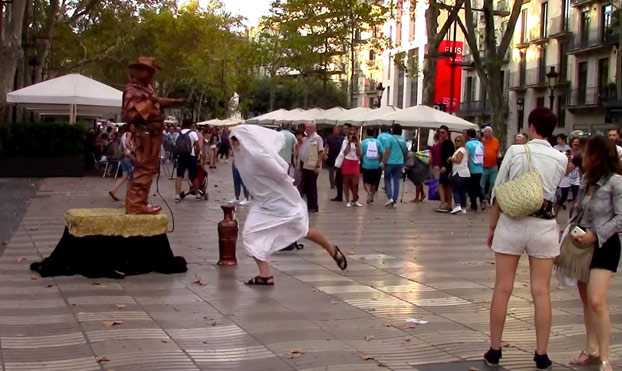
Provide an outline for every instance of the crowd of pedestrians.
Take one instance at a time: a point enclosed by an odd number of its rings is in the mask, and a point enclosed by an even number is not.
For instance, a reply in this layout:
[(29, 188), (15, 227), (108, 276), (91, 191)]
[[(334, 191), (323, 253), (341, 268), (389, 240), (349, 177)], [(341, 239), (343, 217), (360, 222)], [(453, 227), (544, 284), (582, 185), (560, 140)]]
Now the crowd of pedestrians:
[[(528, 255), (532, 296), (535, 310), (536, 345), (533, 359), (538, 370), (550, 369), (552, 363), (547, 355), (552, 320), (550, 282), (555, 265), (566, 277), (576, 281), (584, 309), (586, 345), (571, 365), (598, 363), (601, 371), (613, 371), (609, 358), (610, 322), (607, 306), (607, 294), (612, 274), (616, 272), (620, 257), (620, 235), (622, 229), (622, 149), (618, 132), (612, 129), (607, 136), (588, 136), (581, 132), (552, 136), (557, 124), (556, 116), (547, 108), (535, 108), (528, 117), (528, 132), (515, 135), (511, 146), (504, 152), (491, 126), (484, 127), (480, 133), (472, 129), (452, 134), (447, 126), (441, 126), (434, 132), (433, 145), (419, 149), (414, 142), (409, 149), (400, 125), (382, 126), (376, 138), (376, 129), (367, 128), (362, 139), (359, 130), (349, 125), (334, 128), (326, 139), (319, 135), (315, 123), (309, 122), (295, 132), (288, 124), (278, 128), (281, 139), (259, 145), (251, 129), (240, 130), (244, 144), (240, 148), (240, 138), (230, 138), (228, 130), (213, 128), (198, 129), (190, 122), (184, 122), (181, 128), (168, 127), (165, 132), (163, 158), (176, 164), (175, 200), (179, 203), (184, 196), (182, 185), (186, 174), (192, 182), (189, 193), (200, 195), (196, 172), (204, 167), (216, 168), (219, 160), (227, 163), (231, 156), (234, 193), (231, 203), (246, 205), (258, 196), (247, 189), (236, 156), (244, 156), (244, 172), (258, 174), (262, 182), (253, 179), (253, 187), (265, 188), (268, 193), (259, 195), (260, 202), (283, 200), (283, 214), (288, 204), (306, 208), (307, 214), (319, 213), (318, 178), (322, 168), (326, 168), (331, 189), (337, 192), (332, 201), (343, 202), (346, 208), (364, 207), (359, 192), (361, 179), (366, 195), (365, 205), (372, 206), (380, 192), (387, 196), (381, 200), (386, 208), (393, 209), (402, 201), (406, 179), (415, 186), (415, 195), (411, 202), (418, 203), (430, 197), (435, 186), (440, 204), (436, 211), (455, 215), (487, 211), (490, 219), (488, 245), (495, 254), (496, 275), (490, 313), (491, 346), (484, 358), (489, 365), (497, 366), (502, 358), (502, 336), (519, 260), (523, 254)], [(522, 182), (535, 171), (540, 181), (527, 185), (542, 194), (539, 208), (517, 216), (496, 196), (510, 185)], [(116, 193), (125, 181), (132, 179), (134, 127), (123, 128), (123, 135), (106, 131), (106, 150), (117, 141), (122, 155), (121, 167), (123, 174), (108, 194), (117, 201)], [(273, 285), (266, 258), (280, 247), (280, 240), (271, 240), (267, 251), (255, 241), (252, 249), (260, 274), (247, 284)], [(345, 257), (318, 232), (308, 229), (308, 220), (288, 221), (296, 227), (295, 238), (307, 237), (323, 246), (343, 270), (346, 266)], [(283, 189), (287, 197), (278, 196), (270, 189), (271, 178), (254, 167), (260, 165), (259, 157), (265, 151), (278, 156), (278, 164), (271, 159), (271, 170), (280, 179), (273, 185)], [(570, 220), (561, 238), (557, 218), (564, 208), (568, 210)], [(288, 174), (293, 183), (289, 186), (282, 174)], [(426, 197), (424, 183), (432, 188)], [(524, 200), (519, 198), (513, 202), (520, 205)], [(300, 196), (301, 203), (291, 201)]]

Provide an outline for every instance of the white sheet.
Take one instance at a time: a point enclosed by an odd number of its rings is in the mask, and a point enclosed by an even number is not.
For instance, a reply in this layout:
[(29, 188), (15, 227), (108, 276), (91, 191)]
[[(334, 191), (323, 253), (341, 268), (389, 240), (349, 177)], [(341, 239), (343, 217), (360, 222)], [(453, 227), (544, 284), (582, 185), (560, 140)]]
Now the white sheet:
[(309, 226), (307, 207), (293, 183), (293, 179), (287, 173), (288, 165), (278, 154), (284, 143), (284, 137), (278, 132), (254, 125), (242, 125), (231, 129), (231, 135), (236, 137), (240, 142), (240, 147), (236, 150), (236, 158), (235, 162), (244, 183), (254, 200), (244, 225), (241, 237), (243, 245), (252, 256), (263, 261), (268, 261), (271, 254), (284, 248), (307, 235)]

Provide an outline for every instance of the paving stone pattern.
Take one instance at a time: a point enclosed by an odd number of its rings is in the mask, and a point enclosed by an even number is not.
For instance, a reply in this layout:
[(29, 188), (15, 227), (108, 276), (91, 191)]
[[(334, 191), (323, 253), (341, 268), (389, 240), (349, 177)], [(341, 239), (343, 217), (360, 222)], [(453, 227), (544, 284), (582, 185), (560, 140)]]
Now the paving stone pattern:
[[(118, 280), (71, 277), (41, 278), (27, 269), (30, 263), (51, 254), (63, 231), (63, 212), (71, 207), (123, 207), (110, 200), (105, 192), (114, 180), (97, 178), (44, 180), (0, 259), (0, 335), (2, 367), (7, 371), (37, 370), (56, 371), (113, 370), (237, 370), (370, 371), (382, 369), (431, 371), (485, 369), (480, 358), (488, 347), (488, 316), (494, 278), (494, 256), (484, 246), (487, 230), (486, 216), (480, 213), (463, 216), (440, 215), (432, 211), (436, 203), (402, 204), (396, 209), (384, 209), (382, 195), (372, 207), (346, 209), (343, 204), (331, 203), (325, 172), (321, 177), (320, 213), (311, 216), (311, 225), (323, 231), (349, 257), (349, 269), (342, 273), (323, 250), (306, 241), (304, 250), (276, 254), (273, 259), (276, 287), (247, 287), (241, 282), (256, 275), (255, 265), (240, 247), (238, 267), (220, 268), (214, 264), (218, 261), (216, 224), (222, 219), (220, 204), (232, 197), (231, 168), (223, 163), (210, 177), (210, 201), (190, 199), (172, 206), (176, 219), (175, 231), (168, 236), (175, 253), (187, 257), (189, 272), (175, 275), (150, 274)], [(523, 258), (510, 304), (504, 339), (508, 344), (501, 365), (507, 370), (533, 370), (532, 356), (535, 345), (532, 305), (528, 283), (528, 265)], [(557, 370), (570, 369), (565, 365), (583, 347), (582, 307), (575, 289), (560, 289), (556, 281), (552, 283), (554, 321), (549, 352)], [(612, 353), (622, 368), (622, 279), (616, 275), (611, 286)], [(160, 190), (171, 201), (172, 181), (160, 179)], [(406, 317), (430, 321), (424, 326), (405, 322)], [(242, 207), (237, 217), (243, 222), (245, 213)], [(404, 197), (412, 197), (411, 185)]]

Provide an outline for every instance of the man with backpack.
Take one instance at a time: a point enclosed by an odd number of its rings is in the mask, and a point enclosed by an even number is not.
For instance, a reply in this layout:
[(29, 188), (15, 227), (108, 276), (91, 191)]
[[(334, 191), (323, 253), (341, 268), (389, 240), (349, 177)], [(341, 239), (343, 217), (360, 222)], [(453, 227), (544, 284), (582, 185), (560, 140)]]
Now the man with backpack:
[(373, 203), (374, 196), (377, 191), (382, 173), (380, 166), (384, 150), (382, 143), (374, 137), (374, 129), (368, 127), (367, 132), (367, 137), (361, 144), (361, 153), (363, 154), (362, 171), (364, 187), (368, 195), (367, 198), (367, 204)]
[(476, 131), (473, 128), (466, 131), (467, 137), (467, 141), (466, 146), (469, 157), (469, 169), (471, 174), (468, 185), (468, 192), (472, 211), (478, 211), (477, 200), (479, 198), (482, 207), (485, 199), (482, 187), (481, 186), (481, 179), (483, 171), (484, 155), (484, 145), (478, 140)]
[(406, 139), (402, 135), (402, 127), (398, 124), (394, 124), (391, 130), (393, 135), (383, 132), (378, 138), (385, 150), (382, 162), (382, 167), (384, 168), (385, 186), (388, 200), (385, 206), (396, 208), (399, 194), (399, 183), (402, 176), (402, 171), (404, 164), (407, 151)]
[(177, 177), (175, 185), (175, 202), (177, 203), (181, 202), (182, 183), (187, 170), (189, 179), (193, 182), (192, 191), (196, 193), (197, 200), (201, 198), (201, 197), (198, 191), (198, 184), (196, 184), (197, 166), (197, 159), (200, 154), (200, 144), (198, 136), (192, 129), (191, 131), (192, 123), (190, 120), (184, 120), (182, 124), (182, 128), (176, 140), (174, 148), (174, 152), (177, 157)]

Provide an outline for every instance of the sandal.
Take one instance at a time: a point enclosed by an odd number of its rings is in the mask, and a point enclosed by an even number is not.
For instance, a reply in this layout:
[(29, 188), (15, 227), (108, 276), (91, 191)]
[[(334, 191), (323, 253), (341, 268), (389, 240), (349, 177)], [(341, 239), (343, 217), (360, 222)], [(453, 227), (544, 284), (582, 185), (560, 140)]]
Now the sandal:
[(582, 350), (580, 354), (577, 358), (570, 362), (570, 365), (584, 365), (595, 364), (599, 362), (600, 361), (599, 352), (600, 351), (595, 351), (591, 353), (585, 350)]
[(613, 371), (613, 368), (610, 362), (611, 361), (602, 361), (599, 371)]
[(334, 246), (333, 249), (334, 249), (334, 253), (333, 258), (341, 270), (345, 270), (347, 267), (347, 261), (345, 256), (337, 246)]
[(245, 282), (245, 285), (258, 285), (273, 286), (274, 284), (274, 280), (273, 276), (265, 277), (259, 276), (257, 276)]
[(117, 202), (122, 201), (111, 191), (108, 192), (108, 193), (113, 200)]

